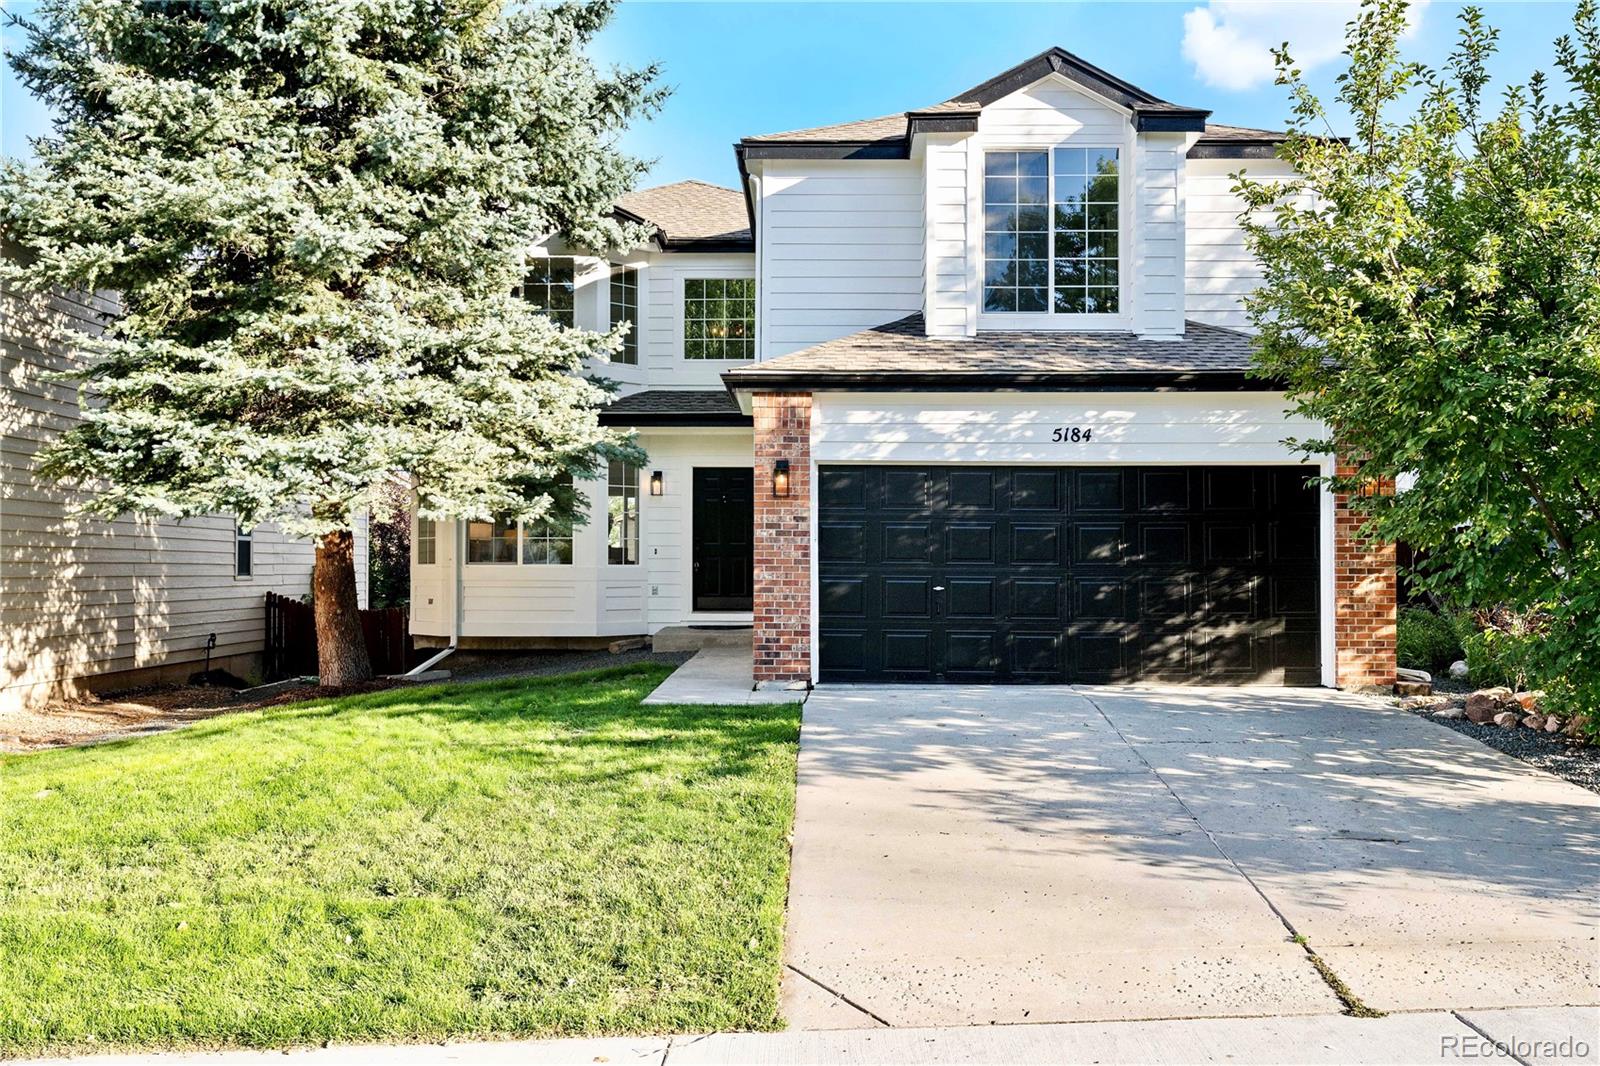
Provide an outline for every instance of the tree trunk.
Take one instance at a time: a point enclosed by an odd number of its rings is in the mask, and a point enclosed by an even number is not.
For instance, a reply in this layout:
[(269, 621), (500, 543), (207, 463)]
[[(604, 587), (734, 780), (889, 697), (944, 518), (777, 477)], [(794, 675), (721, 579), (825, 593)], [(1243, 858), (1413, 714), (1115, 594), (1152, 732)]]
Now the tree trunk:
[(353, 533), (347, 529), (324, 534), (316, 546), (313, 576), (313, 600), (321, 686), (340, 687), (371, 679), (373, 675), (365, 644), (358, 605)]

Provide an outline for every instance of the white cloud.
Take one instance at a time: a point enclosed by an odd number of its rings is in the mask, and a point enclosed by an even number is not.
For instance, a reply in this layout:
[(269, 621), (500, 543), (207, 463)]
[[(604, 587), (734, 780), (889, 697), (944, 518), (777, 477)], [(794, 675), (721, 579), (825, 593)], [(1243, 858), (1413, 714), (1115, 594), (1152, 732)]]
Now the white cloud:
[[(1359, 12), (1359, 2), (1349, 0), (1210, 0), (1184, 14), (1183, 55), (1193, 64), (1197, 77), (1208, 85), (1227, 90), (1246, 90), (1272, 82), (1275, 72), (1271, 49), (1288, 41), (1294, 62), (1307, 72), (1338, 57), (1344, 46), (1345, 26)], [(1407, 36), (1415, 34), (1428, 0), (1415, 0), (1408, 13)]]

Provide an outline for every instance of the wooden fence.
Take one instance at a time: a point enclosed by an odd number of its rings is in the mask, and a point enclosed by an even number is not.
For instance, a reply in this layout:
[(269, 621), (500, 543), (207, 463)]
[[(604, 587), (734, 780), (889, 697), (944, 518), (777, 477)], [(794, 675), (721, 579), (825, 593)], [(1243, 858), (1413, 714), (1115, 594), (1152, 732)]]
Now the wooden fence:
[[(317, 675), (318, 666), (314, 612), (310, 604), (269, 592), (266, 596), (266, 638), (264, 656), (265, 680), (269, 682), (291, 677)], [(365, 642), (374, 673), (379, 675), (405, 672), (411, 665), (413, 645), (408, 629), (408, 612), (404, 607), (378, 610), (362, 610), (360, 614)]]

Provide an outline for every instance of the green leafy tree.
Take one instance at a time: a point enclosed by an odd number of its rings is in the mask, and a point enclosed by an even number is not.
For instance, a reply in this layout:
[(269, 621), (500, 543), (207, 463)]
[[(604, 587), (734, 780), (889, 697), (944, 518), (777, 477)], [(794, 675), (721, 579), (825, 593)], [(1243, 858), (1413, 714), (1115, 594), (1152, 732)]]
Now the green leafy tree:
[(21, 251), (5, 265), (8, 281), (23, 288), (78, 287), (115, 290), (124, 308), (100, 339), (83, 338), (88, 419), (49, 451), (45, 471), (91, 489), (95, 515), (234, 513), (246, 527), (265, 520), (317, 541), (314, 591), (322, 682), (341, 685), (370, 676), (356, 610), (352, 521), (395, 471), (413, 478), (423, 514), (439, 517), (578, 515), (572, 484), (612, 457), (638, 459), (630, 444), (596, 424), (608, 386), (580, 376), (584, 359), (615, 351), (621, 337), (561, 328), (514, 294), (528, 249), (551, 233), (596, 250), (639, 242), (645, 234), (612, 219), (611, 205), (643, 169), (613, 146), (621, 127), (659, 102), (655, 69), (599, 71), (583, 52), (612, 10), (607, 0), (509, 8), (494, 0), (231, 0), (224, 2), (45, 0), (21, 25), (27, 37), (14, 65), (29, 88), (53, 109), (54, 133), (35, 142), (36, 162), (0, 171), (0, 235)]
[(1427, 553), (1419, 584), (1455, 603), (1509, 605), (1543, 619), (1543, 675), (1582, 708), (1600, 707), (1600, 330), (1600, 38), (1592, 0), (1579, 4), (1573, 34), (1557, 41), (1555, 61), (1568, 92), (1557, 94), (1538, 73), (1491, 104), (1483, 99), (1496, 37), (1475, 8), (1462, 11), (1458, 46), (1441, 70), (1404, 60), (1399, 47), (1406, 6), (1398, 0), (1369, 0), (1348, 30), (1348, 70), (1339, 78), (1337, 100), (1354, 118), (1354, 137), (1334, 139), (1327, 113), (1284, 51), (1279, 54), (1280, 82), (1292, 90), (1294, 136), (1281, 153), (1301, 175), (1293, 181), (1240, 180), (1249, 240), (1264, 266), (1266, 283), (1248, 303), (1260, 336), (1259, 369), (1285, 380), (1300, 413), (1322, 422), (1327, 435), (1307, 445), (1352, 458), (1356, 472), (1335, 479), (1335, 488), (1353, 493), (1405, 474), (1416, 477), (1411, 491), (1358, 497), (1370, 535), (1406, 541)]

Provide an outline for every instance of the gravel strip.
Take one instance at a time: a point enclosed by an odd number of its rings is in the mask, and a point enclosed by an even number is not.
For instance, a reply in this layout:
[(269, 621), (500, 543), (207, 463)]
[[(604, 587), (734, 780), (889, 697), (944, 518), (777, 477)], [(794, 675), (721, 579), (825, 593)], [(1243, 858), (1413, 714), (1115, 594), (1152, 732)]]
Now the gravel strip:
[(1493, 724), (1481, 725), (1462, 719), (1444, 719), (1433, 717), (1429, 709), (1416, 709), (1412, 712), (1430, 721), (1474, 738), (1492, 748), (1593, 792), (1600, 793), (1600, 748), (1593, 745), (1582, 746), (1522, 727), (1507, 729)]

